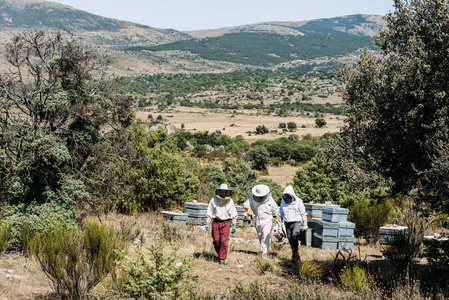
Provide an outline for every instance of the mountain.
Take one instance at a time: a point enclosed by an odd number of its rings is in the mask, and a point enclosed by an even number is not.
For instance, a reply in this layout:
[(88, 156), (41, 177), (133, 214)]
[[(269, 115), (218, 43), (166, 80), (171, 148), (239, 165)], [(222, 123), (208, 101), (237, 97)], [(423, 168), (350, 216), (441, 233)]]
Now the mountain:
[(171, 42), (191, 37), (189, 35), (181, 32), (169, 29), (161, 29), (133, 23), (103, 17), (96, 15), (64, 5), (58, 3), (40, 0), (0, 0), (0, 26), (2, 33), (15, 32), (26, 29), (35, 28), (43, 29), (51, 32), (59, 30), (77, 38), (87, 44), (96, 44), (100, 43), (103, 47), (109, 48), (142, 44), (147, 45), (156, 45)]
[[(109, 57), (112, 62), (111, 71), (118, 75), (130, 75), (166, 72), (174, 73), (185, 72), (222, 72), (250, 68), (271, 68), (281, 64), (284, 68), (301, 60), (314, 60), (324, 56), (331, 57), (347, 55), (361, 48), (368, 47), (372, 44), (372, 40), (384, 23), (380, 16), (368, 15), (358, 15), (297, 22), (269, 22), (217, 29), (185, 32), (168, 29), (157, 28), (99, 16), (58, 3), (40, 0), (0, 0), (0, 48), (10, 41), (13, 35), (27, 29), (42, 29), (50, 33), (60, 31), (84, 47), (91, 48)], [(5, 63), (0, 60), (0, 67)]]
[(349, 34), (359, 36), (366, 36), (373, 37), (377, 35), (381, 26), (386, 26), (386, 22), (378, 15), (364, 15), (360, 14), (358, 15), (344, 16), (340, 17), (294, 22), (267, 22), (231, 27), (216, 29), (192, 31), (186, 32), (190, 35), (196, 38), (203, 38), (218, 37), (226, 34), (235, 33), (270, 33), (282, 35), (320, 35), (343, 34)]

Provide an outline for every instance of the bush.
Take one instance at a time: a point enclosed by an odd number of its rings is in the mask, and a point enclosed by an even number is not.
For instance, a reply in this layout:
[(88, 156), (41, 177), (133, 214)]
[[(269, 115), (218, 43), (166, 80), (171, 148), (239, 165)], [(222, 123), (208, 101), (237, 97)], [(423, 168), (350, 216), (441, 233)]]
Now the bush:
[(113, 229), (88, 221), (80, 228), (68, 227), (60, 222), (53, 223), (49, 223), (43, 231), (39, 232), (30, 232), (28, 237), (30, 250), (36, 258), (45, 274), (54, 283), (57, 294), (62, 298), (75, 299), (84, 299), (87, 293), (109, 274), (115, 275), (115, 261), (117, 257), (117, 251), (123, 251), (125, 244), (118, 239)]
[(407, 227), (408, 230), (406, 235), (398, 235), (391, 241), (391, 245), (385, 253), (386, 257), (393, 261), (399, 266), (405, 268), (414, 260), (419, 258), (422, 250), (422, 242), (426, 226), (422, 217), (416, 212), (411, 209), (402, 210), (398, 223)]
[(288, 122), (287, 125), (288, 130), (292, 131), (296, 129), (297, 129), (297, 124), (294, 122)]
[(354, 292), (358, 294), (366, 293), (370, 288), (372, 284), (373, 280), (372, 276), (364, 269), (357, 265), (352, 266), (345, 266), (343, 270), (341, 271), (340, 276), (340, 280), (343, 287)]
[(266, 133), (270, 133), (269, 132), (268, 128), (264, 125), (260, 125), (256, 127), (256, 134), (260, 134), (262, 135)]
[(265, 147), (261, 146), (257, 146), (252, 148), (247, 152), (247, 159), (251, 164), (253, 169), (258, 170), (266, 170), (267, 166), (270, 161), (270, 156), (268, 152)]
[(257, 269), (259, 270), (261, 274), (265, 275), (266, 274), (270, 274), (274, 273), (275, 269), (275, 265), (272, 260), (266, 258), (261, 255), (258, 255), (255, 261)]
[(313, 261), (308, 260), (304, 260), (306, 261), (303, 261), (299, 268), (299, 277), (302, 279), (311, 279), (318, 278), (323, 276), (325, 271), (323, 266), (321, 263)]
[(148, 262), (143, 253), (139, 253), (139, 257), (133, 260), (128, 258), (122, 264), (123, 288), (124, 293), (137, 299), (177, 299), (180, 297), (188, 295), (193, 286), (188, 273), (190, 269), (190, 265), (185, 262), (177, 262), (176, 254), (179, 248), (174, 248), (169, 255), (164, 255), (164, 243), (159, 243), (149, 248), (151, 257)]
[(320, 128), (325, 126), (328, 123), (322, 118), (319, 118), (315, 119), (315, 122), (316, 126)]
[(315, 147), (308, 145), (303, 145), (299, 144), (294, 147), (291, 152), (291, 159), (294, 159), (295, 161), (302, 162), (306, 162), (312, 159), (318, 152), (318, 151)]
[(379, 228), (385, 224), (391, 215), (392, 210), (392, 206), (388, 199), (385, 199), (379, 203), (373, 199), (362, 199), (351, 206), (349, 211), (348, 220), (356, 224), (354, 234), (357, 237), (363, 237), (370, 243), (376, 243), (379, 239)]
[(13, 252), (27, 251), (26, 243), (26, 233), (24, 230), (35, 232), (44, 230), (47, 223), (63, 222), (68, 226), (75, 225), (75, 216), (73, 207), (52, 201), (44, 204), (38, 204), (34, 202), (29, 204), (19, 204), (12, 206), (5, 206), (4, 211), (5, 219), (11, 222), (12, 226), (7, 250)]
[(11, 221), (7, 220), (0, 220), (0, 254), (8, 248), (8, 245), (11, 239), (12, 223)]

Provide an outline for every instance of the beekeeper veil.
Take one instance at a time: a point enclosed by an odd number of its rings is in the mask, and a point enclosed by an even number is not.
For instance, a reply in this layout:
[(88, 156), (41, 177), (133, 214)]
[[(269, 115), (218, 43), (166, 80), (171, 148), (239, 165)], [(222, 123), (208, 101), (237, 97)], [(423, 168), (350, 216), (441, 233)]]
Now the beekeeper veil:
[(264, 203), (268, 201), (271, 195), (270, 190), (270, 189), (267, 185), (261, 184), (259, 185), (257, 185), (252, 188), (253, 199), (257, 202), (260, 203)]
[(227, 184), (221, 184), (219, 188), (216, 189), (215, 195), (220, 202), (221, 204), (231, 199), (231, 195), (232, 191), (233, 190), (229, 189)]

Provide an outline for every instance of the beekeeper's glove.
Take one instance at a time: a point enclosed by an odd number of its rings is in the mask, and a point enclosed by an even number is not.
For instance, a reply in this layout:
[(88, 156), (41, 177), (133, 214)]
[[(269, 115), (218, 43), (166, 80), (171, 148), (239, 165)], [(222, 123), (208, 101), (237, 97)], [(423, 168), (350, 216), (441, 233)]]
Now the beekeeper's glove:
[(275, 223), (280, 225), (280, 217), (278, 216), (276, 216)]
[(210, 224), (208, 223), (205, 224), (205, 228), (208, 232), (210, 229)]
[(231, 233), (235, 233), (236, 231), (236, 225), (235, 224), (232, 226)]

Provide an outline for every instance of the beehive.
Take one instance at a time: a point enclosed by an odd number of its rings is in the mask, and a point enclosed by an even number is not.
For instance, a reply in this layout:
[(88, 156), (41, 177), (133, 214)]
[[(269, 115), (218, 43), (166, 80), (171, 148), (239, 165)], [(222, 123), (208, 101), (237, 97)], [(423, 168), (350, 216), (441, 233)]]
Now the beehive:
[(188, 216), (189, 215), (181, 212), (166, 211), (162, 211), (163, 217), (168, 220), (172, 223), (176, 224), (182, 227), (185, 227), (187, 222)]

